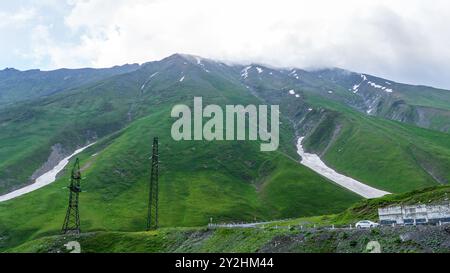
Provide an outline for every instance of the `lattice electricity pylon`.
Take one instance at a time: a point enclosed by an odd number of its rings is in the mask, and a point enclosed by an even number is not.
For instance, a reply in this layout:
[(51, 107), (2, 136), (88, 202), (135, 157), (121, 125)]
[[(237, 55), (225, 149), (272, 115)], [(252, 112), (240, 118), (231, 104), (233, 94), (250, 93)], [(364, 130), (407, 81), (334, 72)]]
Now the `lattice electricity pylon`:
[(158, 140), (158, 139), (156, 136), (153, 141), (152, 161), (151, 166), (150, 188), (149, 193), (148, 215), (147, 222), (147, 230), (153, 230), (158, 228), (158, 187), (159, 165)]
[(66, 215), (62, 229), (63, 234), (80, 234), (80, 228), (79, 205), (79, 194), (81, 191), (81, 174), (79, 162), (79, 159), (77, 158), (71, 173), (71, 178), (69, 188), (70, 191), (69, 196), (69, 203)]

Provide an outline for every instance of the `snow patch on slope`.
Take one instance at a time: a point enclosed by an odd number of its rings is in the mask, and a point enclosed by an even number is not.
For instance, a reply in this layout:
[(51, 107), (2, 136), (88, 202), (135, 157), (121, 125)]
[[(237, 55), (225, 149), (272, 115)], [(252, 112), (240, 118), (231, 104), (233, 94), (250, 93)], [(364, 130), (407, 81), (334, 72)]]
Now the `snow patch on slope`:
[(78, 154), (82, 152), (89, 147), (96, 143), (92, 143), (88, 145), (77, 150), (69, 156), (63, 159), (51, 170), (38, 177), (33, 184), (29, 185), (17, 190), (7, 194), (0, 196), (0, 202), (4, 202), (18, 197), (34, 191), (46, 186), (52, 183), (56, 180), (56, 176), (65, 168), (71, 158)]
[(248, 77), (248, 72), (250, 68), (251, 70), (252, 66), (248, 66), (244, 68), (241, 72), (241, 77), (245, 79), (249, 78)]
[(367, 77), (365, 75), (361, 74), (360, 73), (360, 78), (361, 76), (362, 80), (359, 84), (354, 85), (352, 89), (353, 91), (353, 93), (357, 93), (359, 90), (359, 86), (360, 88), (361, 84), (367, 80)]
[(304, 137), (299, 138), (297, 145), (297, 152), (302, 158), (300, 163), (305, 166), (311, 169), (317, 173), (329, 179), (339, 185), (365, 198), (377, 198), (391, 193), (371, 187), (356, 180), (338, 173), (334, 170), (327, 166), (321, 159), (318, 155), (306, 153), (303, 148), (302, 143)]
[(289, 72), (289, 76), (292, 76), (298, 80), (300, 78), (299, 75), (298, 75), (296, 70), (294, 69), (290, 74)]
[(368, 84), (373, 87), (377, 89), (380, 89), (388, 93), (392, 93), (393, 91), (393, 90), (384, 86), (376, 84), (376, 83), (369, 81)]
[(292, 89), (287, 92), (291, 95), (293, 95), (297, 98), (300, 98), (300, 94), (296, 94), (295, 90), (293, 89)]
[(141, 87), (141, 90), (143, 90), (153, 77), (157, 75), (158, 74), (160, 73), (158, 72), (154, 72), (156, 73), (151, 74), (149, 77), (144, 83)]
[(201, 61), (201, 58), (197, 56), (195, 58), (198, 65), (203, 65)]
[[(362, 79), (362, 81), (358, 84), (353, 85), (353, 87), (349, 90), (352, 91), (354, 92), (352, 93), (356, 93), (358, 92), (360, 87), (363, 83), (367, 81), (367, 84), (374, 88), (383, 90), (384, 91), (388, 93), (392, 93), (394, 91), (390, 88), (386, 88), (388, 87), (383, 86), (371, 81), (368, 81), (368, 79), (366, 75), (362, 74), (360, 74), (360, 76)], [(391, 83), (387, 82), (385, 83), (391, 85)]]
[(205, 72), (209, 73), (211, 72), (207, 69), (206, 68), (200, 57), (196, 56), (195, 55), (195, 59), (198, 66), (199, 65)]

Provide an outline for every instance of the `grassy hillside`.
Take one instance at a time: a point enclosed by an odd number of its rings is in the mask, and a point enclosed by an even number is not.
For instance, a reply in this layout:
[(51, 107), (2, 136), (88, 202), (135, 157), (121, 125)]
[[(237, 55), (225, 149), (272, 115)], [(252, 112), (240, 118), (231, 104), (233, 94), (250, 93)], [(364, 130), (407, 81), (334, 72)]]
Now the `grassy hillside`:
[[(356, 99), (354, 93), (338, 85), (340, 81), (331, 79), (327, 81), (312, 73), (294, 70), (300, 76), (298, 80), (290, 75), (294, 72), (286, 71), (280, 71), (264, 68), (264, 73), (259, 73), (255, 66), (247, 70), (247, 77), (241, 80), (249, 87), (251, 92), (268, 103), (281, 105), (282, 113), (294, 126), (297, 135), (307, 136), (304, 143), (307, 151), (318, 154), (331, 167), (339, 172), (377, 188), (394, 193), (406, 192), (415, 189), (449, 183), (450, 179), (450, 138), (448, 134), (418, 127), (365, 114), (355, 109), (349, 101)], [(289, 94), (292, 89), (299, 97)]]
[[(162, 112), (138, 121), (113, 138), (102, 141), (88, 149), (80, 156), (84, 179), (82, 184), (84, 191), (80, 198), (83, 230), (113, 230), (132, 231), (143, 230), (145, 226), (148, 190), (150, 145), (152, 136), (158, 135), (161, 139), (160, 222), (162, 226), (182, 226), (205, 225), (211, 216), (216, 221), (231, 221), (261, 219), (270, 219), (338, 212), (358, 200), (358, 197), (332, 184), (281, 153), (258, 153), (259, 146), (246, 143), (237, 144), (232, 142), (215, 143), (191, 142), (174, 142), (167, 135), (167, 116)], [(47, 234), (54, 234), (59, 231), (65, 212), (68, 191), (64, 187), (68, 182), (67, 172), (57, 182), (47, 187), (12, 201), (0, 204), (0, 236), (4, 237), (2, 244), (12, 244)]]
[[(153, 67), (144, 68), (140, 73), (127, 74), (87, 89), (72, 91), (70, 96), (58, 95), (52, 98), (52, 112), (70, 102), (69, 111), (84, 110), (77, 117), (81, 127), (93, 119), (98, 121), (99, 129), (106, 128), (102, 137), (98, 133), (98, 142), (80, 155), (84, 179), (82, 185), (84, 191), (80, 197), (82, 221), (82, 230), (87, 231), (139, 231), (145, 228), (147, 208), (150, 156), (152, 138), (157, 135), (160, 139), (161, 166), (160, 175), (160, 222), (163, 227), (204, 225), (212, 218), (216, 221), (250, 221), (255, 219), (264, 220), (332, 213), (338, 212), (356, 202), (361, 198), (337, 186), (298, 164), (295, 158), (294, 133), (288, 122), (282, 124), (280, 151), (269, 153), (260, 152), (259, 142), (237, 141), (202, 142), (188, 141), (175, 142), (170, 135), (170, 129), (174, 119), (169, 118), (172, 105), (179, 103), (192, 104), (193, 96), (202, 96), (205, 104), (214, 103), (221, 105), (258, 103), (258, 99), (246, 92), (243, 87), (221, 76), (185, 68), (177, 62), (166, 67), (159, 66), (160, 76), (147, 83), (147, 89), (135, 84), (144, 82), (155, 72)], [(14, 200), (0, 204), (0, 248), (10, 246), (45, 235), (58, 233), (65, 213), (68, 192), (65, 188), (68, 182), (67, 171), (54, 184)], [(103, 102), (109, 102), (114, 111), (106, 111), (104, 115), (98, 115), (98, 110)], [(182, 71), (186, 77), (182, 84), (179, 80)], [(124, 120), (131, 108), (132, 118)], [(107, 126), (122, 120), (117, 127)], [(119, 131), (108, 133), (111, 129), (119, 127)], [(121, 85), (125, 84), (131, 88), (123, 90)], [(92, 130), (98, 131), (93, 125)]]
[(392, 228), (384, 228), (380, 230), (325, 230), (267, 229), (219, 229), (215, 230), (199, 229), (165, 229), (152, 232), (127, 233), (119, 232), (102, 232), (86, 234), (79, 236), (54, 236), (32, 241), (8, 251), (15, 253), (68, 253), (64, 243), (75, 240), (81, 243), (81, 253), (220, 253), (356, 253), (367, 253), (372, 250), (367, 248), (369, 241), (379, 241), (383, 253), (450, 253), (448, 245), (450, 228), (446, 227), (428, 227), (416, 228), (412, 227)]
[(450, 226), (434, 227), (399, 227), (395, 228), (385, 227), (375, 230), (323, 229), (334, 224), (336, 227), (347, 226), (363, 219), (369, 219), (377, 221), (377, 209), (384, 206), (439, 202), (447, 200), (450, 193), (450, 186), (440, 186), (402, 194), (386, 196), (382, 198), (362, 201), (341, 213), (326, 216), (302, 218), (275, 222), (254, 228), (215, 229), (199, 228), (164, 228), (156, 231), (146, 232), (102, 232), (86, 233), (79, 236), (54, 236), (41, 238), (7, 250), (9, 252), (67, 252), (64, 243), (75, 240), (80, 242), (83, 252), (116, 252), (120, 253), (127, 252), (149, 253), (168, 252), (202, 252), (302, 252), (345, 252), (361, 253), (368, 252), (366, 247), (368, 242), (376, 240), (381, 244), (383, 252), (450, 252), (449, 243)]
[[(315, 82), (320, 82), (322, 86), (334, 92), (332, 94), (325, 92), (318, 93), (324, 97), (344, 103), (349, 106), (362, 112), (371, 115), (415, 125), (421, 127), (446, 132), (450, 132), (450, 91), (424, 86), (418, 86), (399, 83), (385, 79), (365, 74), (361, 74), (339, 69), (325, 69), (311, 72), (311, 77), (315, 77)], [(357, 86), (357, 89), (352, 89)]]
[(396, 193), (405, 192), (409, 190), (447, 183), (450, 179), (450, 140), (448, 134), (416, 127), (402, 123), (364, 115), (338, 103), (334, 103), (317, 96), (309, 94), (306, 99), (316, 110), (310, 113), (307, 119), (314, 119), (319, 120), (308, 135), (305, 143), (307, 148), (311, 151), (321, 154), (325, 162), (340, 172), (378, 188)]
[(272, 227), (278, 226), (282, 227), (291, 226), (297, 226), (301, 225), (305, 227), (329, 227), (334, 224), (336, 227), (343, 226), (347, 226), (355, 223), (363, 219), (378, 222), (378, 208), (390, 206), (401, 205), (429, 204), (447, 202), (450, 200), (450, 186), (439, 186), (435, 187), (431, 187), (400, 194), (393, 194), (380, 198), (365, 200), (363, 200), (353, 205), (349, 208), (337, 214), (292, 219), (279, 221), (275, 221), (265, 226)]
[[(115, 80), (110, 79), (96, 84), (89, 85), (76, 90), (70, 90), (47, 97), (39, 98), (35, 100), (0, 109), (0, 125), (2, 129), (0, 136), (0, 143), (2, 143), (0, 150), (0, 194), (29, 183), (34, 172), (43, 166), (51, 154), (52, 146), (59, 144), (61, 148), (59, 159), (69, 155), (77, 148), (114, 132), (122, 128), (131, 121), (130, 114), (134, 114), (132, 107), (136, 100), (139, 93), (138, 88), (133, 86), (128, 82), (122, 83), (127, 93), (123, 93), (119, 88)], [(42, 173), (50, 169), (45, 169)]]
[(51, 71), (32, 70), (24, 71), (8, 68), (0, 71), (0, 109), (7, 106), (20, 102), (28, 101), (57, 93), (62, 92), (68, 89), (73, 89), (90, 83), (99, 81), (117, 75), (138, 70), (139, 64), (130, 65), (116, 66), (111, 68), (97, 69), (86, 68), (84, 69), (62, 69)]
[[(345, 104), (325, 97), (317, 92), (328, 94), (328, 83), (311, 76), (297, 80), (284, 71), (266, 70), (262, 74), (251, 68), (246, 79), (241, 74), (241, 69), (202, 59), (200, 63), (192, 56), (174, 55), (162, 61), (143, 65), (140, 69), (45, 97), (3, 108), (0, 117), (1, 132), (0, 137), (0, 194), (30, 182), (30, 176), (46, 162), (54, 145), (60, 144), (62, 157), (88, 142), (98, 142), (80, 155), (83, 176), (81, 201), (82, 228), (84, 232), (105, 231), (143, 231), (146, 219), (150, 157), (152, 138), (157, 135), (161, 141), (160, 202), (160, 221), (162, 228), (206, 225), (212, 217), (214, 222), (268, 220), (338, 213), (362, 199), (358, 196), (341, 188), (299, 164), (295, 149), (296, 134), (307, 135), (307, 147), (320, 154), (327, 163), (341, 172), (380, 189), (398, 193), (447, 182), (450, 178), (450, 141), (447, 134), (436, 132), (364, 115)], [(171, 108), (176, 104), (192, 105), (194, 96), (202, 96), (204, 105), (213, 103), (221, 106), (241, 104), (279, 104), (282, 118), (280, 149), (275, 153), (260, 153), (259, 142), (237, 141), (202, 142), (198, 141), (174, 142), (170, 135), (171, 124), (176, 120), (170, 118)], [(69, 166), (56, 182), (42, 189), (5, 203), (0, 203), (0, 250), (16, 246), (26, 241), (58, 233), (66, 210)], [(289, 94), (289, 89), (295, 89), (299, 97)], [(342, 87), (339, 92), (349, 95)]]
[[(297, 80), (291, 76), (292, 72), (265, 68), (261, 75), (253, 66), (248, 71), (248, 77), (244, 79), (239, 69), (214, 62), (205, 60), (199, 66), (196, 60), (189, 56), (174, 55), (162, 61), (146, 64), (136, 71), (124, 74), (86, 86), (80, 89), (68, 90), (55, 95), (1, 110), (0, 121), (2, 132), (0, 136), (0, 194), (22, 186), (45, 170), (38, 171), (47, 160), (55, 144), (61, 144), (60, 159), (69, 154), (76, 148), (120, 130), (135, 120), (153, 112), (153, 108), (180, 103), (191, 103), (194, 96), (204, 96), (205, 103), (232, 104), (264, 103), (280, 105), (285, 130), (291, 130), (293, 123), (297, 134), (312, 136), (306, 139), (306, 147), (320, 154), (325, 161), (339, 171), (374, 186), (393, 192), (402, 192), (417, 188), (449, 182), (450, 142), (447, 134), (442, 134), (368, 116), (351, 108), (344, 102), (335, 100), (336, 96), (352, 101), (354, 94), (334, 83), (320, 79), (312, 73), (296, 71), (303, 76)], [(293, 158), (297, 157), (294, 146), (295, 140), (292, 135), (282, 138), (281, 150)], [(296, 98), (288, 93), (293, 88), (300, 97)], [(183, 75), (186, 79), (182, 84), (178, 81)], [(330, 95), (329, 89), (335, 90)]]

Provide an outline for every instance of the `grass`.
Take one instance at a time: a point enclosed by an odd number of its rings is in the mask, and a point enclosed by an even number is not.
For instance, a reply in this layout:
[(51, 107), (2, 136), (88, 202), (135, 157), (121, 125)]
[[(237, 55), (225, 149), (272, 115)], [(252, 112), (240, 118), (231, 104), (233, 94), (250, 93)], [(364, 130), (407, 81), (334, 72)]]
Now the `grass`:
[[(236, 143), (231, 142), (215, 143), (161, 141), (160, 222), (163, 227), (205, 225), (211, 216), (216, 221), (249, 221), (255, 218), (265, 220), (279, 218), (335, 212), (340, 211), (360, 199), (355, 195), (334, 185), (280, 153), (267, 154), (256, 152), (259, 147), (257, 143)], [(149, 154), (152, 136), (157, 135), (161, 136), (165, 133), (163, 112), (141, 119), (126, 129), (107, 146), (102, 142), (91, 147), (80, 155), (82, 167), (90, 165), (83, 173), (85, 180), (81, 183), (84, 191), (80, 197), (80, 207), (82, 218), (82, 227), (84, 231), (139, 231), (145, 228), (147, 203)], [(68, 192), (64, 188), (68, 180), (67, 173), (49, 186), (9, 202), (0, 204), (0, 211), (2, 236), (7, 238), (1, 242), (11, 245), (44, 235), (57, 234), (64, 216)], [(272, 164), (267, 170), (268, 162)]]
[[(125, 251), (137, 240), (148, 235), (149, 244), (156, 243), (152, 251), (167, 251), (162, 245), (165, 239), (182, 241), (184, 237), (176, 229), (180, 227), (204, 226), (212, 218), (216, 222), (267, 220), (337, 214), (361, 200), (358, 196), (338, 186), (299, 164), (295, 150), (295, 133), (290, 121), (302, 118), (298, 111), (311, 106), (325, 108), (332, 115), (317, 134), (315, 149), (322, 150), (333, 134), (329, 126), (339, 124), (342, 128), (335, 141), (323, 158), (339, 171), (383, 190), (402, 192), (437, 184), (425, 169), (428, 155), (435, 161), (439, 175), (448, 179), (450, 162), (449, 152), (450, 142), (448, 135), (362, 115), (341, 104), (309, 95), (303, 100), (293, 100), (288, 95), (281, 97), (271, 89), (264, 90), (271, 96), (266, 102), (280, 105), (282, 116), (280, 148), (276, 153), (261, 153), (258, 142), (238, 141), (201, 142), (197, 141), (174, 142), (170, 135), (170, 128), (174, 120), (170, 118), (171, 106), (181, 103), (192, 106), (193, 96), (202, 96), (205, 104), (260, 104), (260, 99), (250, 94), (242, 84), (227, 74), (202, 73), (179, 64), (171, 66), (162, 65), (145, 67), (136, 72), (122, 75), (84, 87), (9, 108), (0, 114), (0, 123), (2, 127), (0, 157), (0, 192), (25, 184), (30, 175), (46, 161), (52, 145), (60, 142), (68, 151), (95, 138), (98, 142), (80, 155), (84, 179), (82, 183), (83, 192), (79, 198), (83, 231), (103, 235), (98, 239), (92, 237), (92, 249)], [(69, 166), (54, 184), (11, 201), (0, 204), (0, 251), (45, 236), (58, 234), (66, 209)], [(160, 234), (142, 233), (146, 223), (151, 143), (154, 136), (160, 137), (160, 223), (163, 228)], [(247, 240), (245, 230), (238, 234), (220, 230), (216, 238), (199, 251), (212, 251), (216, 249), (238, 251), (254, 251), (258, 242), (268, 239), (263, 233)], [(114, 239), (127, 246), (100, 247), (101, 242)], [(332, 221), (334, 216), (307, 218), (311, 222)], [(148, 83), (145, 90), (139, 89), (157, 69), (160, 75)], [(181, 71), (186, 77), (182, 85), (178, 80)], [(220, 244), (221, 237), (230, 238)], [(137, 232), (134, 236), (123, 232)], [(179, 245), (180, 249), (191, 246)]]
[[(203, 226), (212, 218), (217, 222), (262, 220), (336, 213), (362, 199), (354, 194), (333, 184), (296, 162), (293, 130), (285, 122), (282, 127), (279, 151), (271, 153), (260, 152), (259, 142), (240, 141), (234, 142), (229, 141), (209, 142), (187, 141), (175, 142), (170, 135), (170, 128), (174, 120), (170, 118), (171, 106), (177, 103), (191, 105), (193, 96), (202, 96), (205, 104), (216, 103), (220, 105), (258, 103), (250, 94), (242, 95), (243, 89), (214, 78), (209, 80), (213, 87), (206, 85), (193, 87), (191, 77), (186, 76), (185, 85), (167, 86), (161, 89), (155, 86), (150, 93), (136, 99), (137, 103), (116, 93), (122, 90), (114, 85), (101, 87), (74, 93), (70, 101), (84, 109), (77, 122), (87, 119), (96, 113), (97, 108), (109, 100), (122, 110), (124, 118), (129, 106), (134, 104), (133, 113), (141, 113), (128, 123), (124, 123), (123, 128), (107, 135), (106, 128), (99, 142), (79, 155), (83, 172), (82, 187), (84, 191), (80, 197), (80, 209), (83, 232), (109, 231), (120, 232), (138, 232), (145, 229), (147, 209), (150, 157), (152, 138), (157, 135), (160, 139), (160, 174), (159, 189), (160, 225), (165, 228), (176, 227)], [(65, 214), (68, 193), (67, 189), (69, 165), (64, 174), (54, 184), (11, 201), (0, 204), (0, 250), (44, 236), (58, 234)], [(113, 115), (110, 120), (118, 121), (106, 106), (99, 108), (106, 113), (94, 119), (99, 121)], [(100, 101), (85, 101), (103, 89)], [(52, 103), (63, 105), (70, 100), (63, 96)], [(124, 106), (117, 101), (123, 98)], [(127, 79), (120, 79), (121, 84)]]
[(274, 236), (288, 233), (282, 230), (258, 231), (247, 229), (232, 230), (228, 229), (209, 230), (202, 228), (169, 228), (167, 229), (160, 229), (156, 231), (127, 233), (123, 232), (106, 232), (90, 233), (79, 236), (67, 236), (69, 237), (56, 236), (48, 237), (27, 243), (11, 250), (11, 252), (32, 252), (36, 253), (43, 252), (66, 252), (64, 244), (71, 240), (75, 240), (81, 243), (83, 253), (144, 253), (193, 252), (209, 253), (226, 252), (230, 253), (249, 252), (255, 252), (263, 245), (271, 240)]
[[(331, 167), (346, 175), (380, 189), (395, 193), (401, 193), (416, 189), (439, 185), (435, 178), (436, 173), (441, 178), (441, 182), (450, 181), (450, 140), (448, 134), (416, 127), (398, 122), (363, 115), (339, 104), (310, 95), (307, 100), (316, 107), (322, 107), (339, 114), (337, 118), (334, 118), (334, 123), (339, 124), (340, 128), (338, 135), (323, 157), (324, 161)], [(314, 150), (328, 143), (321, 138), (325, 133), (316, 134), (315, 131), (306, 142), (306, 147)], [(329, 117), (319, 124), (318, 129), (331, 128), (323, 122), (329, 122)]]
[(436, 186), (400, 194), (392, 194), (379, 198), (360, 201), (349, 208), (340, 213), (320, 216), (306, 217), (270, 222), (272, 223), (264, 225), (268, 227), (280, 226), (297, 226), (312, 227), (316, 224), (316, 227), (330, 227), (331, 225), (340, 226), (347, 226), (355, 223), (361, 220), (371, 220), (377, 222), (378, 220), (378, 208), (397, 205), (433, 204), (434, 203), (448, 202), (450, 195), (450, 186)]
[[(394, 193), (400, 193), (450, 182), (450, 139), (446, 133), (420, 128), (403, 123), (366, 115), (349, 106), (354, 94), (346, 89), (329, 81), (322, 80), (307, 73), (303, 73), (302, 83), (292, 83), (289, 78), (280, 78), (268, 77), (261, 80), (252, 78), (246, 81), (252, 88), (253, 92), (270, 104), (279, 104), (282, 114), (293, 123), (297, 134), (302, 136), (306, 135), (304, 145), (307, 152), (318, 153), (326, 164), (339, 172), (376, 188)], [(292, 88), (301, 93), (301, 99), (292, 99), (287, 90)], [(326, 90), (334, 90), (333, 95), (329, 94)]]

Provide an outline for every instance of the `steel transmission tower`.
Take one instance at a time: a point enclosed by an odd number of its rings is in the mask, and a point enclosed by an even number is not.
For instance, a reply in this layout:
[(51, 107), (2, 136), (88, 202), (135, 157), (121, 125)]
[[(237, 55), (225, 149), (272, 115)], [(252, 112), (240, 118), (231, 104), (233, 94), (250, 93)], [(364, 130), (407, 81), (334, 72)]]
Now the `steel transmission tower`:
[(159, 165), (158, 140), (158, 139), (156, 136), (153, 141), (152, 161), (151, 166), (150, 188), (149, 193), (148, 215), (147, 222), (147, 230), (153, 230), (158, 228), (158, 187)]
[(80, 228), (79, 205), (79, 194), (81, 191), (81, 184), (80, 186), (81, 178), (81, 174), (80, 170), (79, 159), (77, 158), (71, 173), (71, 178), (69, 188), (70, 192), (69, 199), (69, 203), (66, 215), (62, 229), (62, 234), (80, 234)]

